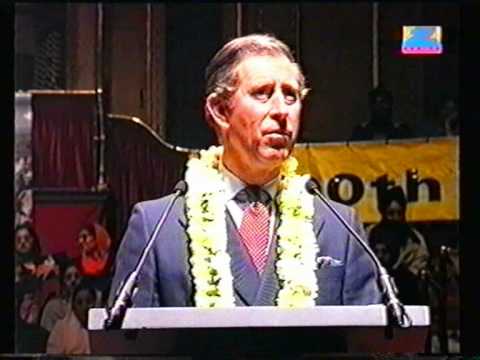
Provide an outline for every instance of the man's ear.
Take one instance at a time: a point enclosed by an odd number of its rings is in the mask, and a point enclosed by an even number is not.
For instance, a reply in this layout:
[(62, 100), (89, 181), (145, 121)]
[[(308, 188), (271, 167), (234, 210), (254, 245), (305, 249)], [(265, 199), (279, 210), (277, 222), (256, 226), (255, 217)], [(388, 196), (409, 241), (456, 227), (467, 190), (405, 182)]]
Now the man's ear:
[(216, 93), (212, 93), (207, 97), (205, 105), (205, 109), (210, 116), (210, 120), (213, 124), (213, 125), (219, 129), (225, 129), (229, 127), (229, 120), (228, 122), (229, 114), (229, 109), (226, 101), (218, 96)]

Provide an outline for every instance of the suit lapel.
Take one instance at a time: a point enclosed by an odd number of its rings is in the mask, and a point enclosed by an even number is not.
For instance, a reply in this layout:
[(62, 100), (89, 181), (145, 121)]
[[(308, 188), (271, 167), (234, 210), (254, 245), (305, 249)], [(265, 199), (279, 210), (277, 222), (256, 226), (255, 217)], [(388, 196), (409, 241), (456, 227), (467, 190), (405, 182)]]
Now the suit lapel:
[(324, 208), (318, 206), (320, 201), (321, 200), (314, 199), (314, 209), (313, 228), (314, 232), (320, 247), (319, 235), (325, 223), (325, 217)]
[[(261, 277), (261, 281), (258, 290), (254, 305), (275, 306), (275, 299), (280, 289), (279, 281), (276, 272), (277, 248), (278, 241), (277, 236), (277, 231), (280, 224), (280, 218), (277, 207), (277, 212), (275, 219), (274, 231), (272, 237), (269, 250), (269, 255), (265, 269)], [(315, 207), (315, 215), (313, 219), (313, 230), (318, 242), (320, 238), (319, 236), (325, 222), (324, 213), (319, 209)]]

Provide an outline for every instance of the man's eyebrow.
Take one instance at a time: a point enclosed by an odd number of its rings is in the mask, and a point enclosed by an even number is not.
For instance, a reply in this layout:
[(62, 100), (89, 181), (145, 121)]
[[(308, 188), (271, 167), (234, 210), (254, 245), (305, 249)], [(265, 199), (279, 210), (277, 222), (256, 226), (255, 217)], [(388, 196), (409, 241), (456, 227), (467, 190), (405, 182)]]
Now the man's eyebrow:
[(294, 81), (292, 82), (286, 82), (281, 85), (284, 86), (288, 86), (299, 90), (300, 88), (300, 83), (298, 81)]
[(292, 83), (288, 82), (281, 85), (282, 89), (292, 90), (297, 93), (300, 93), (301, 91), (301, 87), (299, 83), (297, 82)]
[[(253, 80), (251, 84), (250, 83), (250, 87), (255, 88), (260, 88), (265, 86), (269, 86), (275, 83), (275, 80), (267, 79), (260, 79), (256, 80)], [(291, 81), (283, 82), (279, 85), (282, 87), (287, 86), (292, 88), (296, 90), (300, 90), (301, 86), (299, 82), (295, 80), (296, 81), (289, 82)]]
[(273, 81), (275, 80), (264, 78), (258, 77), (254, 79), (253, 79), (250, 85), (252, 86), (250, 87), (260, 87), (270, 85), (275, 82)]

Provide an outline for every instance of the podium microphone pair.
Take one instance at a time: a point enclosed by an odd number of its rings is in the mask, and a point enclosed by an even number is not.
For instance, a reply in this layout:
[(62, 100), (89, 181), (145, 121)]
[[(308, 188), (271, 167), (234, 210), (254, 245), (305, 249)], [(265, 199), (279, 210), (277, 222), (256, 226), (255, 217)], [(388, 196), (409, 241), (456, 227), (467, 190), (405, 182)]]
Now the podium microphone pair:
[[(134, 292), (137, 286), (137, 278), (149, 252), (174, 203), (179, 196), (185, 195), (187, 188), (187, 184), (183, 179), (177, 183), (174, 189), (174, 193), (161, 217), (159, 219), (134, 269), (129, 275), (126, 280), (122, 283), (111, 307), (107, 309), (107, 317), (104, 323), (104, 329), (110, 329), (120, 328), (127, 308), (131, 305), (131, 300)], [(325, 196), (320, 192), (318, 184), (312, 177), (305, 185), (307, 190), (310, 194), (318, 196), (320, 199), (350, 233), (361, 245), (373, 261), (379, 274), (379, 280), (384, 299), (388, 312), (389, 320), (393, 320), (395, 324), (403, 328), (411, 327), (412, 323), (402, 304), (397, 297), (398, 291), (391, 277), (370, 248), (362, 239), (358, 234), (333, 207)]]

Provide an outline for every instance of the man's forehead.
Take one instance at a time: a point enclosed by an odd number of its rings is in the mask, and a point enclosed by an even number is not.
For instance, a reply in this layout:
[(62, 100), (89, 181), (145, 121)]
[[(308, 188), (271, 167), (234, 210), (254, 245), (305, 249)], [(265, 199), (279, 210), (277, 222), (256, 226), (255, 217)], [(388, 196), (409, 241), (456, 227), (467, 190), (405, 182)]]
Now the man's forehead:
[(240, 80), (247, 80), (252, 83), (260, 83), (266, 80), (271, 80), (274, 76), (290, 82), (298, 83), (300, 77), (299, 68), (286, 57), (281, 55), (274, 56), (270, 55), (253, 55), (245, 58), (236, 66), (235, 71)]

